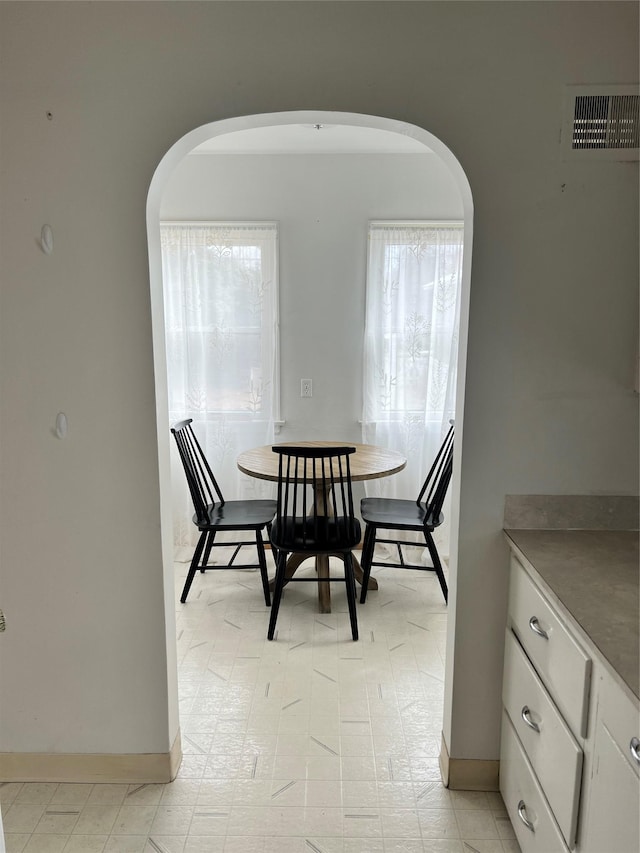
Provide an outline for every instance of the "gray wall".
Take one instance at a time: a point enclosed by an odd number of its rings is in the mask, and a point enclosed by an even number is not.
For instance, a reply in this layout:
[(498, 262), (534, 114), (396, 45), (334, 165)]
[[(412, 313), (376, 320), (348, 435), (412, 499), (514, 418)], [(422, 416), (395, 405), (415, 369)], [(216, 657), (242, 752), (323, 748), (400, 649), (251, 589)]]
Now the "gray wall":
[[(0, 186), (2, 257), (0, 480), (2, 487), (0, 598), (10, 626), (0, 641), (0, 751), (83, 752), (167, 752), (177, 729), (171, 588), (165, 595), (145, 210), (147, 194), (156, 165), (177, 139), (202, 124), (234, 116), (299, 109), (337, 110), (390, 117), (428, 129), (450, 147), (467, 174), (476, 205), (460, 491), (458, 560), (448, 620), (457, 641), (448, 658), (445, 736), (455, 758), (496, 758), (507, 561), (501, 530), (505, 493), (634, 493), (638, 485), (637, 399), (632, 391), (638, 315), (638, 164), (564, 162), (558, 142), (564, 84), (634, 82), (638, 72), (638, 11), (636, 3), (227, 2), (63, 3), (0, 3)], [(44, 256), (36, 243), (43, 222), (54, 226), (54, 255)], [(69, 417), (69, 437), (60, 442), (51, 435), (55, 414), (62, 409)]]

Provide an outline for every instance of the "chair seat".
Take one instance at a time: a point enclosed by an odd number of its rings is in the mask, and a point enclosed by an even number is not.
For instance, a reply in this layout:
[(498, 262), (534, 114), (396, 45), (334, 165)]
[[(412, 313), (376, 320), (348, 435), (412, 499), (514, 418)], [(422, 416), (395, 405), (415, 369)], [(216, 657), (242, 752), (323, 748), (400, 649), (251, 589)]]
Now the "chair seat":
[(361, 515), (366, 524), (371, 524), (379, 527), (393, 529), (422, 530), (425, 526), (432, 529), (442, 523), (443, 518), (442, 513), (435, 522), (427, 516), (426, 508), (415, 501), (409, 500), (386, 498), (363, 498), (361, 502)]
[(207, 511), (208, 523), (199, 523), (197, 515), (193, 515), (193, 521), (200, 530), (235, 530), (260, 529), (271, 522), (275, 514), (277, 505), (275, 500), (263, 500), (249, 499), (251, 500), (228, 501), (223, 504), (209, 505)]
[(361, 528), (357, 518), (347, 519), (343, 517), (326, 517), (317, 519), (317, 524), (296, 518), (285, 518), (274, 520), (271, 532), (271, 541), (274, 546), (285, 551), (295, 552), (328, 553), (335, 551), (351, 550), (360, 542), (361, 534)]

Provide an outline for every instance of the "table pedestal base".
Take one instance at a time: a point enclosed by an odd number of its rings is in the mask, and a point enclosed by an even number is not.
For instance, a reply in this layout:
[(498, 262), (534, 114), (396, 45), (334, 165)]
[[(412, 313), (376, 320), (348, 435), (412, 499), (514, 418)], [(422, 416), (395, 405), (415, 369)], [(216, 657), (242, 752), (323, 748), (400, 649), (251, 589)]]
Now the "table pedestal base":
[[(341, 554), (313, 554), (300, 552), (291, 554), (288, 558), (285, 573), (285, 585), (293, 576), (300, 565), (308, 559), (314, 558), (316, 562), (316, 571), (319, 579), (329, 577), (329, 559), (332, 555), (342, 561)], [(331, 602), (330, 583), (320, 582), (318, 586), (319, 613), (331, 613)], [(357, 558), (352, 554), (354, 575), (357, 582), (362, 586), (363, 571)], [(368, 590), (378, 590), (378, 584), (374, 577), (370, 576)], [(272, 580), (269, 585), (270, 591), (273, 592), (276, 580)]]

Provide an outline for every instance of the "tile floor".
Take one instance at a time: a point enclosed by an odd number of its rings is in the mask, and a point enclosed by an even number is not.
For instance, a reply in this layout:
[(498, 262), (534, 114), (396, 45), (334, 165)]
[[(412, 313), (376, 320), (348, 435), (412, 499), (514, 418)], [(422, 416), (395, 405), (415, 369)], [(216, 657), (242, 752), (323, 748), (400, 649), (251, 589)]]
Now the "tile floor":
[[(352, 642), (343, 585), (332, 583), (333, 613), (319, 615), (315, 584), (289, 585), (283, 599), (274, 643), (266, 640), (268, 618), (258, 573), (238, 570), (197, 575), (187, 605), (176, 605), (183, 761), (176, 781), (165, 785), (0, 784), (7, 853), (421, 853), (518, 853), (519, 849), (499, 794), (448, 791), (441, 785), (438, 764), (442, 715), (446, 612), (435, 577), (426, 573), (377, 569), (380, 586), (358, 610), (360, 641)], [(176, 590), (181, 589), (187, 566), (176, 564)]]

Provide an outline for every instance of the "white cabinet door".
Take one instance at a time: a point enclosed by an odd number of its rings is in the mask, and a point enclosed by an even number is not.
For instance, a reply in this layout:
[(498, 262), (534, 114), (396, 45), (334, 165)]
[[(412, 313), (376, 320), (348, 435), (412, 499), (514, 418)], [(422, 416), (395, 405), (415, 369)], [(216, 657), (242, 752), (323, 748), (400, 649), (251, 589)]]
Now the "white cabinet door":
[(594, 749), (593, 774), (590, 787), (588, 813), (584, 836), (584, 846), (580, 848), (587, 853), (637, 853), (640, 849), (640, 781), (637, 774), (637, 762), (631, 753), (632, 728), (623, 738), (616, 739), (608, 727), (606, 719), (598, 718)]

